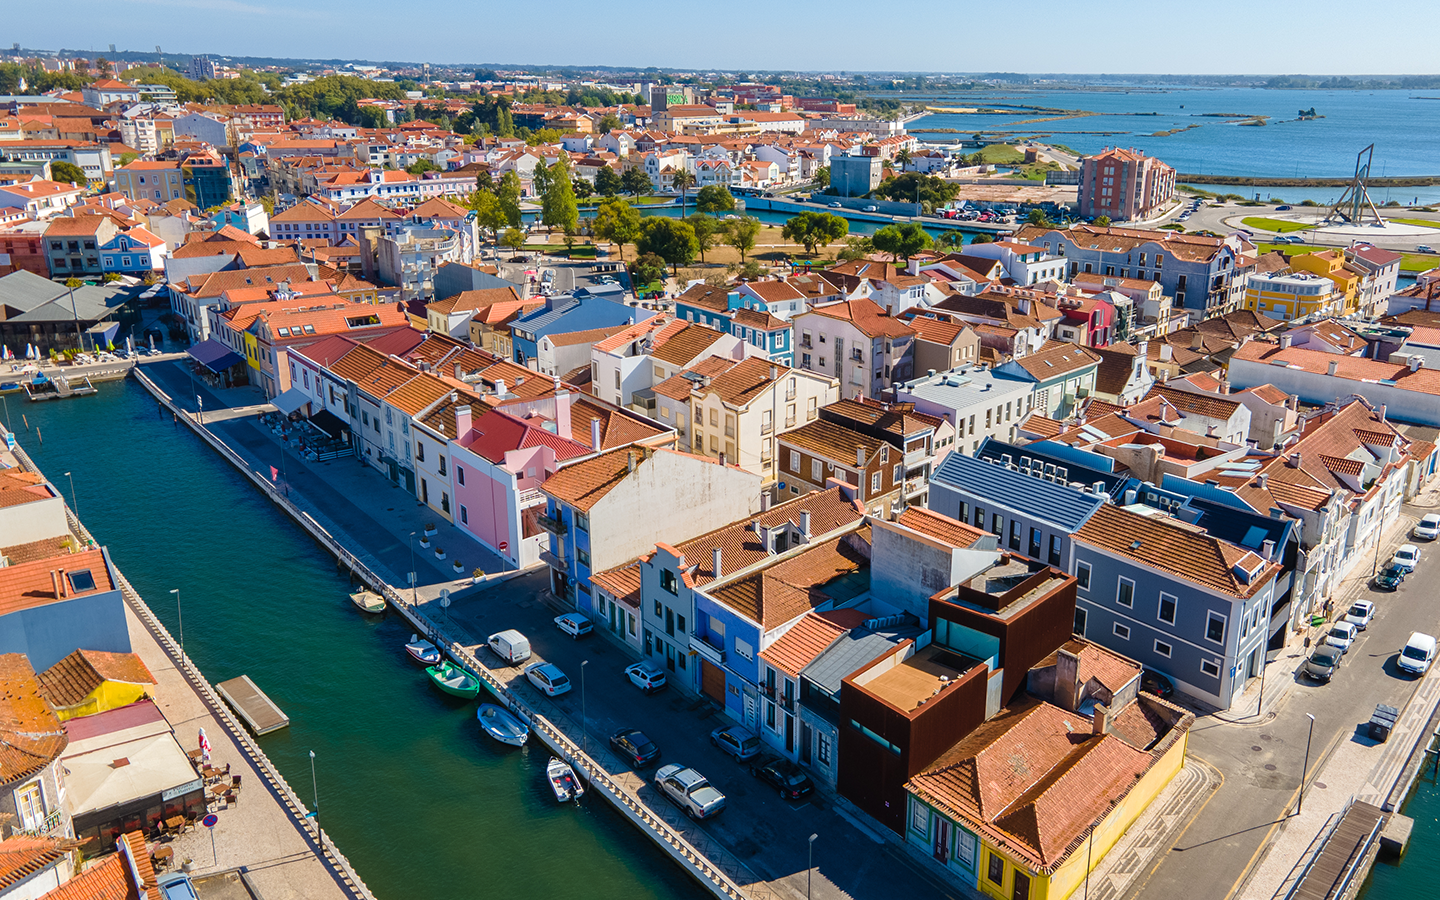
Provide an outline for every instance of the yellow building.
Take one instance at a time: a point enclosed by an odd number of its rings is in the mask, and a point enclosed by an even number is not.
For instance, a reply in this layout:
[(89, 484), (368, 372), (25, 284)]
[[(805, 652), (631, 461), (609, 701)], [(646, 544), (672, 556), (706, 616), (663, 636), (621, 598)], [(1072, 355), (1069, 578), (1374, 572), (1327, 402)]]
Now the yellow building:
[(1340, 315), (1343, 297), (1336, 289), (1337, 283), (1329, 277), (1306, 271), (1283, 271), (1268, 273), (1252, 273), (1249, 278), (1245, 299), (1245, 308), (1273, 318), (1285, 320), (1299, 319), (1315, 313)]
[(1358, 301), (1358, 291), (1360, 283), (1360, 273), (1352, 268), (1348, 263), (1344, 253), (1338, 250), (1326, 250), (1294, 256), (1289, 260), (1291, 268), (1299, 272), (1308, 272), (1329, 279), (1334, 285), (1334, 289), (1341, 304), (1334, 312), (1347, 314), (1355, 311)]
[(130, 705), (145, 696), (155, 680), (139, 657), (132, 653), (118, 653), (77, 649), (38, 676), (41, 692), (61, 721), (94, 714)]
[[(1137, 693), (1139, 666), (1078, 639), (1067, 645), (1085, 645), (1068, 658), (1078, 661), (1079, 680), (1070, 691), (1055, 690), (1057, 701), (1068, 696), (1079, 711), (1032, 699), (992, 717), (907, 783), (906, 842), (919, 846), (957, 880), (997, 900), (1067, 900), (1183, 766), (1193, 714), (1152, 695)], [(1116, 709), (1095, 701), (1105, 696)]]

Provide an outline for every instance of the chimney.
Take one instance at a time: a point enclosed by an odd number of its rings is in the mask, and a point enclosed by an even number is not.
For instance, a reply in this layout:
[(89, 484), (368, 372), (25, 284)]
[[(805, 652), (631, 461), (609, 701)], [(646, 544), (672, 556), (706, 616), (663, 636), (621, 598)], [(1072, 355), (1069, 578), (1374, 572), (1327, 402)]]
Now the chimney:
[(1170, 362), (1173, 358), (1173, 346), (1167, 343), (1163, 343), (1160, 348), (1160, 361), (1165, 362)]
[(726, 455), (723, 451), (719, 455), (719, 463), (722, 467), (726, 465)]
[(773, 545), (771, 539), (771, 529), (769, 526), (757, 523), (756, 531), (759, 542), (763, 550), (768, 554), (773, 553)]
[(1383, 403), (1378, 405), (1376, 413), (1378, 418), (1378, 421), (1383, 424), (1386, 422), (1386, 404)]
[(865, 467), (866, 461), (866, 448), (862, 446), (856, 448), (856, 465), (862, 469)]
[(1416, 355), (1410, 357), (1408, 363), (1410, 372), (1416, 372), (1420, 369), (1423, 362), (1423, 357)]
[(472, 413), (471, 406), (467, 403), (456, 405), (455, 409), (456, 439), (464, 438), (470, 432), (472, 424)]
[(590, 443), (592, 451), (598, 452), (601, 448), (601, 421), (597, 418), (591, 420), (591, 430)]
[(1079, 704), (1079, 659), (1077, 654), (1063, 647), (1058, 649), (1055, 674), (1054, 699), (1056, 705), (1070, 711), (1075, 711)]
[(463, 372), (462, 365), (458, 362), (454, 364), (454, 378), (457, 380), (463, 380)]
[(771, 365), (769, 370), (770, 374), (769, 376), (772, 381), (776, 380), (778, 377), (778, 367), (774, 365)]
[(1093, 735), (1102, 735), (1110, 733), (1112, 726), (1112, 715), (1108, 706), (1097, 702), (1094, 707), (1092, 730)]
[(61, 592), (58, 574), (55, 570), (51, 570), (52, 582), (52, 590), (57, 600), (62, 597)]
[(1291, 347), (1293, 342), (1293, 335), (1290, 333), (1286, 333), (1280, 336), (1279, 345), (1280, 349), (1287, 349)]
[(716, 579), (720, 578), (722, 573), (722, 550), (719, 546), (712, 550), (712, 577)]
[(627, 468), (629, 473), (633, 473), (636, 466), (636, 460), (635, 453), (632, 451), (627, 454)]
[(760, 495), (760, 508), (762, 512), (766, 511), (770, 508), (771, 500), (770, 490), (763, 490)]
[(496, 396), (502, 396), (506, 394), (507, 390), (505, 379), (496, 379), (495, 384), (495, 390)]
[(1206, 431), (1206, 436), (1213, 438), (1217, 436), (1218, 426), (1213, 424), (1207, 426)]
[(1337, 375), (1338, 369), (1338, 361), (1333, 360), (1328, 363), (1327, 370), (1327, 374), (1331, 376)]
[(1261, 489), (1266, 489), (1268, 484), (1268, 474), (1262, 473), (1257, 476), (1257, 486)]
[(1298, 450), (1290, 455), (1288, 463), (1291, 468), (1300, 468), (1302, 463), (1302, 455)]
[(1276, 546), (1276, 542), (1272, 540), (1265, 540), (1262, 545), (1262, 555), (1265, 559), (1273, 561), (1275, 554)]
[(1294, 411), (1298, 410), (1299, 398), (1297, 394), (1290, 394), (1286, 403), (1286, 407), (1291, 410)]
[(1197, 330), (1192, 336), (1190, 350), (1198, 352), (1203, 351), (1203, 335)]
[(555, 415), (556, 431), (557, 435), (573, 437), (572, 431), (571, 404), (572, 397), (568, 390), (561, 388), (555, 392)]
[(66, 576), (66, 569), (60, 568), (58, 572), (59, 591), (58, 596), (63, 599), (69, 595), (67, 590), (68, 582)]
[(809, 510), (802, 510), (800, 514), (800, 530), (804, 537), (809, 538), (811, 535), (811, 514)]

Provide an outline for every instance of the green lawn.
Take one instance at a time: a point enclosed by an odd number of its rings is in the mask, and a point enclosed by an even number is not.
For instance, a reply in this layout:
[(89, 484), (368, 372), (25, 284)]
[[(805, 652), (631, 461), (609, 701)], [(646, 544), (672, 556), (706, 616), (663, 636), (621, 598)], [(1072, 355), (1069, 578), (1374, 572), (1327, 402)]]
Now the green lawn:
[[(1440, 266), (1440, 254), (1402, 253), (1401, 272), (1418, 273)], [(1305, 245), (1296, 245), (1265, 243), (1257, 245), (1260, 253), (1266, 253), (1276, 250), (1292, 255), (1315, 251), (1332, 250), (1340, 248)]]
[[(523, 252), (538, 252), (553, 255), (565, 255), (565, 247), (563, 243), (527, 243), (521, 248)], [(570, 258), (579, 259), (595, 259), (595, 245), (577, 243), (570, 254)]]
[(1409, 218), (1387, 218), (1387, 221), (1407, 225), (1434, 228), (1440, 229), (1440, 221)]
[(981, 159), (984, 163), (998, 165), (1014, 165), (1024, 162), (1024, 154), (1012, 145), (1004, 144), (990, 144), (978, 151)]
[(1261, 230), (1283, 234), (1310, 229), (1315, 226), (1310, 224), (1263, 217), (1247, 217), (1241, 220), (1245, 226)]

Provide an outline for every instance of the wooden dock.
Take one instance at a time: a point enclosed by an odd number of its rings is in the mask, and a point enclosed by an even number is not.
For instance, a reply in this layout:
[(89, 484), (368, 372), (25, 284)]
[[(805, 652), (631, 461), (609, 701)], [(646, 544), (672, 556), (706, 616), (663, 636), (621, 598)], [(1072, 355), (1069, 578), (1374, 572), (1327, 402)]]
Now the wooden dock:
[(262, 735), (289, 726), (289, 719), (274, 702), (257, 687), (246, 674), (217, 684), (216, 690), (246, 723), (255, 735)]
[(1378, 845), (1377, 837), (1386, 815), (1378, 808), (1368, 803), (1357, 801), (1351, 804), (1326, 840), (1316, 856), (1288, 895), (1287, 900), (1350, 900), (1363, 884)]

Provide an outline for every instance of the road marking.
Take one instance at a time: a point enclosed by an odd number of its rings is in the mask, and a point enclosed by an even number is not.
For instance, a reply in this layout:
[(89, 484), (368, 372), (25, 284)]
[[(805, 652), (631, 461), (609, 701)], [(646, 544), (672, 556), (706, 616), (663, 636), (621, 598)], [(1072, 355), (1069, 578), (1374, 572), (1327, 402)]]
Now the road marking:
[(1169, 848), (1154, 858), (1149, 870), (1143, 879), (1128, 891), (1128, 896), (1135, 897), (1141, 894), (1159, 867), (1175, 849), (1175, 845), (1180, 841), (1209, 803), (1220, 791), (1226, 780), (1224, 772), (1197, 754), (1189, 753), (1189, 757), (1203, 764), (1219, 777), (1219, 781), (1209, 795), (1196, 809), (1190, 818), (1180, 828), (1169, 842)]

